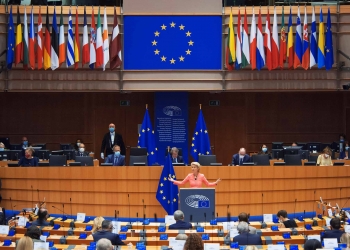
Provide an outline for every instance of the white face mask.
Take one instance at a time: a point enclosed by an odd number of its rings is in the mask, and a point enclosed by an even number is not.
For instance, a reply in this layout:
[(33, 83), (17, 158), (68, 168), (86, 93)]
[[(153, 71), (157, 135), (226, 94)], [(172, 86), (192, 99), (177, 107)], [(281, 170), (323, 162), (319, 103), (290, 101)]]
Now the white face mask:
[(79, 148), (80, 144), (78, 141), (76, 144)]
[(81, 153), (85, 151), (85, 149), (83, 148), (79, 148), (79, 150)]
[(330, 156), (327, 154), (323, 155), (327, 158)]

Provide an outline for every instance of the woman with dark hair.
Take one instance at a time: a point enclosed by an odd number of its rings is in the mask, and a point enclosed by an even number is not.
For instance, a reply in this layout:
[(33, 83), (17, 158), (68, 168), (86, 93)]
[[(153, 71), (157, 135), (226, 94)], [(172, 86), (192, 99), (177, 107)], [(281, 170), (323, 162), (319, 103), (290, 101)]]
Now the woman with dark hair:
[(260, 152), (258, 152), (258, 155), (268, 155), (270, 160), (271, 158), (271, 154), (268, 150), (267, 146), (264, 144), (263, 144), (260, 149)]
[(42, 242), (44, 242), (40, 240), (41, 231), (37, 226), (33, 226), (33, 225), (28, 228), (26, 234), (25, 232), (25, 236), (26, 236), (30, 237), (33, 241)]
[(201, 236), (195, 233), (193, 233), (189, 235), (185, 243), (183, 250), (204, 250), (204, 245)]
[(315, 239), (309, 239), (311, 240), (307, 240), (304, 245), (304, 250), (314, 250), (322, 248), (322, 246), (321, 242)]

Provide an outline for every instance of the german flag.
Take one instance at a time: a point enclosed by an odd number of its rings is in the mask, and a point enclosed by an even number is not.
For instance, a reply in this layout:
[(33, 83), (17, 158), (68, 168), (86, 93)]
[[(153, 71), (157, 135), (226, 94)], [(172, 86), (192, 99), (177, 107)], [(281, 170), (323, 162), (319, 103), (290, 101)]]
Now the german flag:
[(17, 19), (16, 34), (16, 38), (15, 55), (15, 65), (16, 65), (22, 61), (23, 61), (23, 44), (22, 29), (20, 15), (19, 10), (19, 6), (17, 6)]
[(46, 20), (45, 33), (45, 37), (43, 53), (44, 60), (43, 61), (43, 65), (45, 70), (50, 68), (51, 66), (51, 40), (49, 28), (49, 14), (48, 7), (47, 5)]

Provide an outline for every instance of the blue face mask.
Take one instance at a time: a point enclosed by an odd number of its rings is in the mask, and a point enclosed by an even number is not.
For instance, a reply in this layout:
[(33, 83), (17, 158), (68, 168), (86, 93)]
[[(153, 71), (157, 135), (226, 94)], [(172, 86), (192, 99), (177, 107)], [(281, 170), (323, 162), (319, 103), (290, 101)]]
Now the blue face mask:
[(263, 153), (264, 152), (267, 152), (267, 148), (262, 148)]
[(4, 151), (4, 148), (0, 148), (0, 151)]
[(120, 152), (118, 150), (116, 153), (115, 151), (115, 156), (118, 157), (120, 156)]
[(349, 150), (349, 146), (346, 146), (345, 149), (348, 150)]
[(23, 141), (23, 145), (28, 145), (28, 141)]
[(340, 142), (343, 143), (344, 141), (344, 139), (340, 139)]
[(109, 131), (113, 133), (115, 129), (111, 127), (110, 129), (109, 127)]

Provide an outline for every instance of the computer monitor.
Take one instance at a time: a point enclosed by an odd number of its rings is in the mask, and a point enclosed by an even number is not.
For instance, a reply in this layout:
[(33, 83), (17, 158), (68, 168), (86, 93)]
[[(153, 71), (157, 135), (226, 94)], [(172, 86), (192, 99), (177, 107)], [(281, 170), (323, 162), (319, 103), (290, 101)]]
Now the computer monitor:
[(5, 146), (6, 149), (10, 149), (10, 138), (6, 137), (0, 137), (0, 142), (2, 142)]
[(284, 155), (283, 154), (283, 149), (272, 149), (272, 158), (275, 159), (283, 159)]
[(306, 150), (299, 150), (299, 154), (301, 155), (301, 159), (309, 159), (310, 151)]
[(8, 165), (7, 163), (8, 167), (19, 167), (18, 163), (8, 163)]
[(67, 150), (71, 149), (71, 143), (60, 143), (60, 150)]
[(130, 156), (140, 156), (147, 155), (147, 148), (145, 147), (131, 147), (130, 150)]
[(0, 151), (0, 161), (6, 160), (10, 160), (11, 158), (11, 151), (7, 150), (3, 150), (5, 151)]
[(48, 150), (38, 150), (36, 151), (35, 151), (34, 155), (40, 159), (44, 160), (48, 160), (50, 155), (50, 151)]
[(283, 142), (272, 142), (272, 149), (283, 149)]
[(100, 166), (113, 166), (113, 164), (111, 163), (101, 163)]
[(10, 160), (16, 161), (21, 159), (20, 158), (22, 157), (22, 150), (10, 150), (11, 154)]
[(290, 146), (288, 147), (283, 147), (284, 149), (284, 155), (294, 155), (299, 154), (299, 150), (303, 147), (301, 146)]
[(76, 156), (75, 159), (76, 162), (81, 162), (81, 166), (94, 166), (93, 161), (93, 157), (87, 156)]
[(297, 146), (301, 146), (302, 147), (301, 150), (307, 150), (307, 143), (305, 142), (297, 142)]
[(305, 166), (316, 166), (316, 162), (314, 161), (307, 161), (309, 162), (305, 162), (304, 165)]
[(63, 153), (65, 152), (62, 150), (58, 150), (56, 151), (51, 151), (51, 155), (65, 155)]
[(66, 155), (67, 156), (67, 160), (74, 160), (75, 158), (75, 151), (73, 150), (63, 150), (63, 155)]
[(284, 162), (274, 162), (274, 166), (284, 166), (287, 164)]
[(71, 162), (70, 161), (69, 166), (83, 166), (81, 164), (83, 163), (80, 162)]
[(334, 164), (332, 165), (337, 166), (344, 166), (345, 162), (334, 162)]
[(135, 162), (134, 161), (133, 166), (146, 166), (146, 163), (144, 162)]
[(332, 143), (322, 143), (321, 146), (321, 152), (324, 148), (328, 147), (332, 149)]
[(313, 151), (320, 152), (321, 150), (321, 143), (319, 142), (311, 142), (307, 143), (307, 150), (311, 151), (312, 153)]
[(172, 163), (173, 166), (185, 166), (185, 163)]
[(254, 166), (254, 162), (246, 162), (242, 164), (244, 165), (242, 166)]
[(21, 150), (22, 148), (21, 144), (11, 144), (10, 149), (13, 150)]
[(331, 149), (335, 151), (339, 151), (339, 142), (333, 142), (331, 145)]
[(46, 148), (46, 143), (34, 143), (34, 146), (32, 147), (41, 147), (42, 150), (45, 150)]

